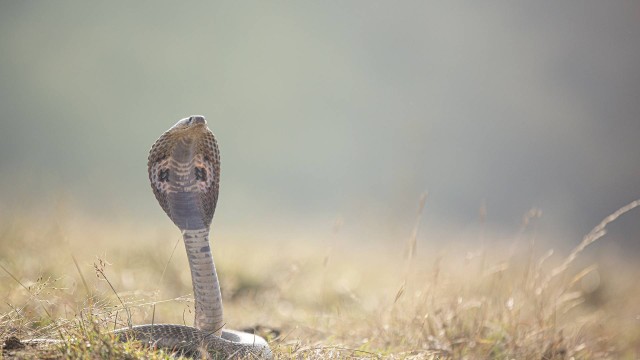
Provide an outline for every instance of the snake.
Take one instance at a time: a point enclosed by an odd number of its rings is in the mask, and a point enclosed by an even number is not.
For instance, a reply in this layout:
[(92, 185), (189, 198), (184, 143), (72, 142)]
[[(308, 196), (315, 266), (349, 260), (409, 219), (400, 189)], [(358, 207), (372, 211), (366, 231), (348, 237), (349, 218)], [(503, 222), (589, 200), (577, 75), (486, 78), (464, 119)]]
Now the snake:
[[(204, 116), (194, 115), (180, 120), (160, 136), (151, 147), (148, 158), (148, 175), (154, 195), (164, 211), (182, 233), (190, 268), (195, 304), (195, 315), (194, 326), (171, 324), (145, 324), (119, 329), (112, 331), (120, 341), (138, 340), (151, 346), (173, 350), (185, 354), (217, 359), (248, 358), (272, 359), (273, 355), (265, 339), (257, 335), (224, 328), (221, 291), (209, 241), (210, 227), (217, 205), (220, 179), (220, 154), (216, 139)], [(34, 342), (47, 339), (33, 339)]]

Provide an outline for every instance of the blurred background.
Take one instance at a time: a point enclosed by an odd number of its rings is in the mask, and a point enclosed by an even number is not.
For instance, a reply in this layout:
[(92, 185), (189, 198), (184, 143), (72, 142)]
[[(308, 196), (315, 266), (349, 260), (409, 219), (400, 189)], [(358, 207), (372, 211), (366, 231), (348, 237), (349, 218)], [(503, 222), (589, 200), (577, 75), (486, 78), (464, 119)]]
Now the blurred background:
[[(254, 238), (326, 237), (338, 231), (350, 242), (405, 242), (411, 233), (421, 193), (428, 191), (418, 243), (437, 243), (466, 234), (515, 234), (523, 225), (523, 216), (533, 208), (543, 212), (534, 224), (538, 236), (572, 246), (607, 214), (640, 196), (640, 3), (633, 1), (505, 2), (366, 1), (336, 2), (198, 2), (186, 4), (166, 2), (3, 2), (0, 6), (0, 218), (22, 213), (38, 216), (81, 216), (103, 222), (127, 222), (174, 229), (152, 196), (146, 171), (147, 151), (158, 136), (178, 120), (192, 114), (205, 114), (222, 150), (222, 188), (214, 225), (214, 238), (232, 234)], [(609, 242), (624, 251), (640, 249), (640, 215), (636, 210), (610, 226)]]

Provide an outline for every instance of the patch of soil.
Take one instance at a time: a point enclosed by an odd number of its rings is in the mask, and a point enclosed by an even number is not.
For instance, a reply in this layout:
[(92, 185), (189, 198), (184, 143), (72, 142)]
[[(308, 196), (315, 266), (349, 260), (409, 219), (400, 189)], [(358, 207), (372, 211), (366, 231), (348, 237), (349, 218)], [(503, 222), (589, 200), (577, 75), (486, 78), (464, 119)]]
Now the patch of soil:
[(29, 345), (24, 343), (18, 338), (16, 336), (12, 336), (4, 340), (1, 353), (0, 359), (6, 360), (11, 359), (40, 359), (51, 360), (60, 358), (59, 353), (51, 349), (41, 349), (36, 346)]
[(3, 347), (3, 350), (15, 350), (24, 348), (25, 346), (17, 337), (13, 336), (11, 336), (5, 340)]

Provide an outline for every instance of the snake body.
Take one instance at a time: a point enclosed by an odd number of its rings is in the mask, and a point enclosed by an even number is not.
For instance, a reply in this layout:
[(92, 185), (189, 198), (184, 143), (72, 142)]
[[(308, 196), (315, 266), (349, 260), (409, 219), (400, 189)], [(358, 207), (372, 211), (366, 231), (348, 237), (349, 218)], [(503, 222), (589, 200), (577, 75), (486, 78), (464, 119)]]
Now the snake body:
[(171, 324), (149, 324), (114, 330), (115, 334), (123, 341), (134, 339), (146, 342), (154, 346), (177, 350), (184, 353), (206, 355), (216, 358), (231, 358), (251, 356), (261, 358), (272, 358), (272, 354), (266, 341), (257, 335), (224, 329), (221, 293), (209, 241), (209, 230), (217, 203), (220, 174), (220, 157), (215, 135), (208, 129), (205, 117), (195, 115), (181, 120), (160, 136), (151, 148), (148, 159), (148, 174), (155, 197), (167, 215), (182, 232), (191, 272), (195, 304), (195, 316), (194, 327)]

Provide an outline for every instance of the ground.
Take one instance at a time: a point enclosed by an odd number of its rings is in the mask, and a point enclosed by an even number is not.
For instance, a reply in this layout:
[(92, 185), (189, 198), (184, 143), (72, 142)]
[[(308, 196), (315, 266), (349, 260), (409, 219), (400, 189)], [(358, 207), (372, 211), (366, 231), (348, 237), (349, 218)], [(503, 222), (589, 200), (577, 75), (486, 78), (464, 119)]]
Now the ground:
[[(278, 239), (256, 244), (255, 239), (231, 238), (218, 241), (214, 235), (214, 254), (222, 284), (227, 328), (255, 331), (267, 338), (277, 359), (333, 359), (358, 358), (411, 359), (632, 359), (640, 357), (640, 326), (638, 265), (622, 256), (586, 258), (583, 248), (602, 241), (598, 230), (573, 252), (554, 253), (525, 229), (505, 240), (461, 241), (444, 244), (435, 240), (426, 245), (410, 237), (377, 244), (329, 239)], [(125, 223), (102, 223), (80, 218), (39, 220), (37, 228), (23, 214), (0, 222), (0, 295), (0, 337), (4, 343), (1, 359), (28, 358), (49, 359), (102, 358), (169, 359), (172, 352), (147, 349), (136, 343), (120, 344), (108, 332), (131, 323), (169, 323), (192, 324), (193, 318), (189, 271), (179, 233), (169, 226), (160, 229)], [(63, 345), (32, 347), (21, 342), (28, 338), (65, 338)], [(261, 251), (248, 251), (258, 246)]]

